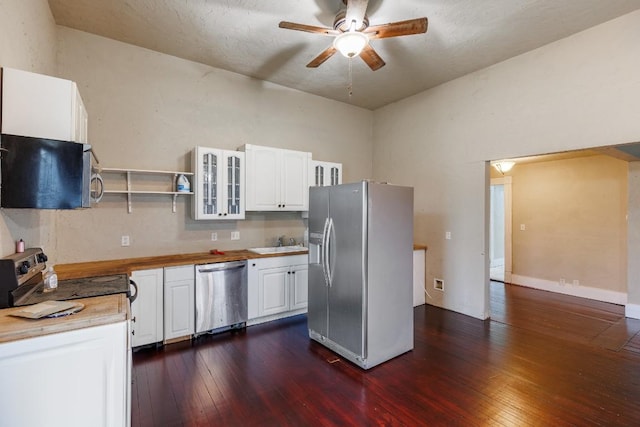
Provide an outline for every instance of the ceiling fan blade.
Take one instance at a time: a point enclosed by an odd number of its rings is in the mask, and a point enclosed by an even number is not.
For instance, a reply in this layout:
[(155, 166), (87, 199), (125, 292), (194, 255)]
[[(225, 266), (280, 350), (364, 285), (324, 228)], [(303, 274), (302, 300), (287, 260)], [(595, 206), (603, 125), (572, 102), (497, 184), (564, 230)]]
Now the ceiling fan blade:
[(365, 16), (369, 0), (348, 0), (345, 19), (347, 28), (349, 28), (353, 20), (357, 21), (355, 27), (357, 29), (361, 27), (363, 23)]
[(330, 36), (336, 36), (340, 34), (340, 32), (326, 27), (320, 27), (308, 25), (289, 22), (285, 21), (280, 21), (279, 25), (280, 28), (300, 31)]
[(385, 62), (368, 43), (363, 49), (359, 56), (361, 57), (366, 64), (370, 67), (372, 71), (376, 71), (385, 65)]
[(306, 65), (306, 67), (311, 68), (316, 68), (326, 61), (327, 60), (337, 52), (337, 50), (331, 45), (310, 62)]
[(371, 39), (377, 39), (401, 36), (424, 33), (427, 31), (428, 21), (426, 17), (420, 18), (397, 22), (380, 25), (372, 26), (363, 31)]

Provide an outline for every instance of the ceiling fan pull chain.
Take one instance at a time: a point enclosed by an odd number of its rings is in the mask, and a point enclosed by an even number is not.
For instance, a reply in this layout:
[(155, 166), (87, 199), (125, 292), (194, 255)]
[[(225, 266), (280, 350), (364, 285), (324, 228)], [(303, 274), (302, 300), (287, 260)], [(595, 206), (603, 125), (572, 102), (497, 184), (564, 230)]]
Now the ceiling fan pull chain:
[(352, 57), (348, 58), (348, 65), (349, 63), (348, 70), (348, 88), (347, 86), (348, 92), (350, 100), (353, 94), (353, 90), (352, 71)]

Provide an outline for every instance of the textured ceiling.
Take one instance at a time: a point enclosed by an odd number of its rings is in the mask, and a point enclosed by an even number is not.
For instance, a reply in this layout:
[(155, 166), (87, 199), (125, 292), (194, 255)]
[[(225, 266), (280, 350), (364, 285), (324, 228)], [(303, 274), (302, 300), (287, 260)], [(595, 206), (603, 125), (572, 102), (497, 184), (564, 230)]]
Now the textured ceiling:
[(331, 26), (335, 15), (342, 5), (340, 0), (49, 0), (50, 7), (58, 24), (227, 70), (372, 110), (625, 14), (640, 8), (639, 0), (370, 0), (368, 11), (371, 26), (425, 16), (429, 19), (428, 33), (372, 41), (372, 45), (388, 65), (373, 73), (358, 57), (352, 61), (353, 93), (351, 99), (347, 92), (349, 60), (337, 54), (315, 70), (304, 66), (333, 42), (330, 37), (277, 28), (280, 20), (319, 26)]

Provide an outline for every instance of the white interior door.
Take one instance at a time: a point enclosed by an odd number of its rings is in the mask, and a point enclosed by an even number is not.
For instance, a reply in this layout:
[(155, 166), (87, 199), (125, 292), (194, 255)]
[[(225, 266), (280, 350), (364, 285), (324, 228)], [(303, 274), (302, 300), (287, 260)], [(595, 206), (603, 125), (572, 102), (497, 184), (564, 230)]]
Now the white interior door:
[(512, 177), (502, 177), (504, 178), (491, 179), (490, 194), (490, 240), (489, 244), (490, 264), (490, 279), (510, 283), (512, 271), (512, 197), (511, 193)]

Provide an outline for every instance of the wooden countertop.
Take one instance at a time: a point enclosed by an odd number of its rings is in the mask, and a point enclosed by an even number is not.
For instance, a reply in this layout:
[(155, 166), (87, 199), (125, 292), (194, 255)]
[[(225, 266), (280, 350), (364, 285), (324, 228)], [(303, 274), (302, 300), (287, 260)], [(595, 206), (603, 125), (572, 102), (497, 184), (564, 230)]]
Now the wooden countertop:
[[(207, 252), (184, 254), (178, 254), (122, 259), (63, 264), (56, 265), (55, 269), (60, 280), (84, 278), (116, 274), (126, 274), (130, 275), (132, 271), (195, 264), (204, 264), (261, 258), (307, 254), (307, 251), (291, 252), (284, 254), (272, 254), (262, 255), (246, 250), (224, 251), (224, 255), (214, 255)], [(414, 250), (427, 250), (427, 245), (414, 244)]]
[(231, 251), (224, 251), (224, 255), (213, 255), (208, 252), (185, 254), (180, 254), (110, 260), (55, 265), (55, 269), (60, 280), (99, 276), (115, 274), (129, 274), (133, 271), (176, 266), (194, 264), (204, 264), (233, 261), (279, 256), (285, 256), (307, 254), (307, 251), (291, 252), (284, 254), (276, 254), (260, 255), (247, 250), (235, 250)]
[(9, 308), (0, 310), (0, 343), (2, 343), (46, 335), (125, 321), (130, 318), (130, 306), (125, 294), (113, 295), (80, 299), (75, 301), (81, 302), (85, 305), (84, 309), (77, 313), (63, 317), (55, 318), (28, 319), (9, 315), (24, 308), (20, 307)]

